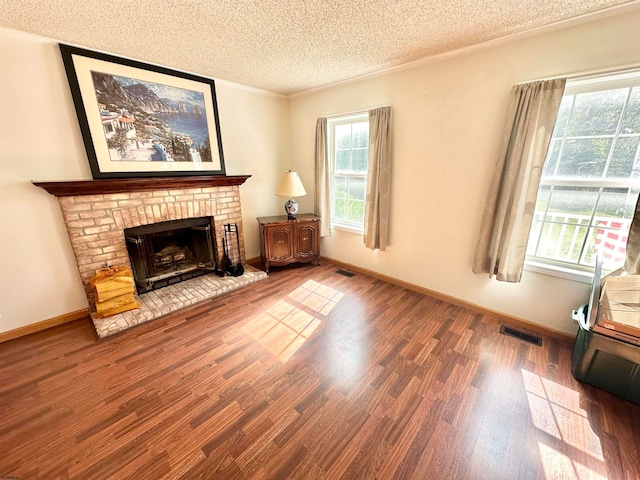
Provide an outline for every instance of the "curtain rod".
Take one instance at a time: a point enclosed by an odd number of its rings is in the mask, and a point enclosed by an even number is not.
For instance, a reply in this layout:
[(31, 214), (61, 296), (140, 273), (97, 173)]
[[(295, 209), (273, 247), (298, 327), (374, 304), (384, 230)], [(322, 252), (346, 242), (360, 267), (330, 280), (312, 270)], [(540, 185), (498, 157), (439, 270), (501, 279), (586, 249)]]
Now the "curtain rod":
[(640, 70), (640, 64), (636, 63), (621, 66), (595, 69), (576, 73), (552, 76), (524, 82), (519, 82), (518, 84), (532, 83), (533, 82), (551, 80), (562, 78), (566, 78), (568, 80), (585, 79), (594, 78), (605, 75), (616, 74), (632, 73)]
[(338, 117), (355, 115), (367, 113), (371, 110), (384, 107), (390, 107), (390, 105), (380, 105), (378, 106), (373, 107), (363, 110), (350, 112), (327, 115), (321, 116), (324, 118), (333, 118)]

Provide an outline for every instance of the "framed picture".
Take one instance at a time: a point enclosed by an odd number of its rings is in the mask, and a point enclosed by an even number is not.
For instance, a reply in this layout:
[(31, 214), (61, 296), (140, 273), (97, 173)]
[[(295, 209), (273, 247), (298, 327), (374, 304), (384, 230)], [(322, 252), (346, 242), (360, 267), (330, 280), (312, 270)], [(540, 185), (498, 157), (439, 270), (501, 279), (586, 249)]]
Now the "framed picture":
[(165, 176), (207, 175), (224, 175), (225, 171), (214, 80), (132, 60), (61, 44), (60, 48), (90, 165), (94, 179)]

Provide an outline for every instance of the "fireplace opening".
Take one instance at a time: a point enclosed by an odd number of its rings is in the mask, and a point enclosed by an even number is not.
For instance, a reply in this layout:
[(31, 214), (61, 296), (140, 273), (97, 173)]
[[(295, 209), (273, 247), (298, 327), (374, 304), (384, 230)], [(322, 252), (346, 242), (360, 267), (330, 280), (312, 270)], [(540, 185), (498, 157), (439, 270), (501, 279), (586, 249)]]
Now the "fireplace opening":
[(202, 217), (183, 220), (178, 220), (162, 222), (126, 229), (124, 233), (138, 293), (143, 293), (211, 272), (216, 271), (215, 253), (211, 217)]

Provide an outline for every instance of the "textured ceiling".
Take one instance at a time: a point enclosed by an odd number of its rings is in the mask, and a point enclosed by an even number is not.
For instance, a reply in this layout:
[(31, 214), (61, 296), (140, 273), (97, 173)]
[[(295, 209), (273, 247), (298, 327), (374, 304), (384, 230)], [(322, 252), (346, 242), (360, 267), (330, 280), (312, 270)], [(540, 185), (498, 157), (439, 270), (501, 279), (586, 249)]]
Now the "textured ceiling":
[(475, 0), (253, 0), (0, 0), (0, 25), (73, 44), (282, 94), (290, 94), (350, 79), (471, 45), (626, 3), (637, 3), (620, 0)]

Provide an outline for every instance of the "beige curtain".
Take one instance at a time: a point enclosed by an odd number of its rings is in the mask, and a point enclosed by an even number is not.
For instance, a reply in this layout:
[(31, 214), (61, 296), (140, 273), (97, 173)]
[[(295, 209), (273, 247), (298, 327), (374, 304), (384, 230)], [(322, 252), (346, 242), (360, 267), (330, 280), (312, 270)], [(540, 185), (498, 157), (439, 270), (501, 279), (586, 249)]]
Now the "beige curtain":
[(630, 227), (630, 229), (626, 246), (626, 259), (624, 269), (629, 275), (635, 275), (640, 274), (640, 197), (636, 204), (633, 218)]
[(330, 174), (329, 161), (327, 147), (327, 118), (318, 118), (316, 128), (315, 151), (315, 214), (321, 217), (320, 233), (320, 237), (331, 236), (330, 193)]
[(367, 248), (385, 250), (387, 243), (389, 209), (391, 161), (390, 124), (391, 108), (387, 106), (377, 108), (369, 111), (369, 149), (364, 229), (364, 243)]
[(520, 282), (525, 259), (527, 243), (533, 216), (540, 179), (560, 103), (563, 95), (566, 78), (517, 85), (513, 87), (505, 128), (492, 183), (484, 211), (480, 234), (476, 245), (473, 269), (473, 273), (489, 273), (490, 278), (495, 274), (497, 281)]

